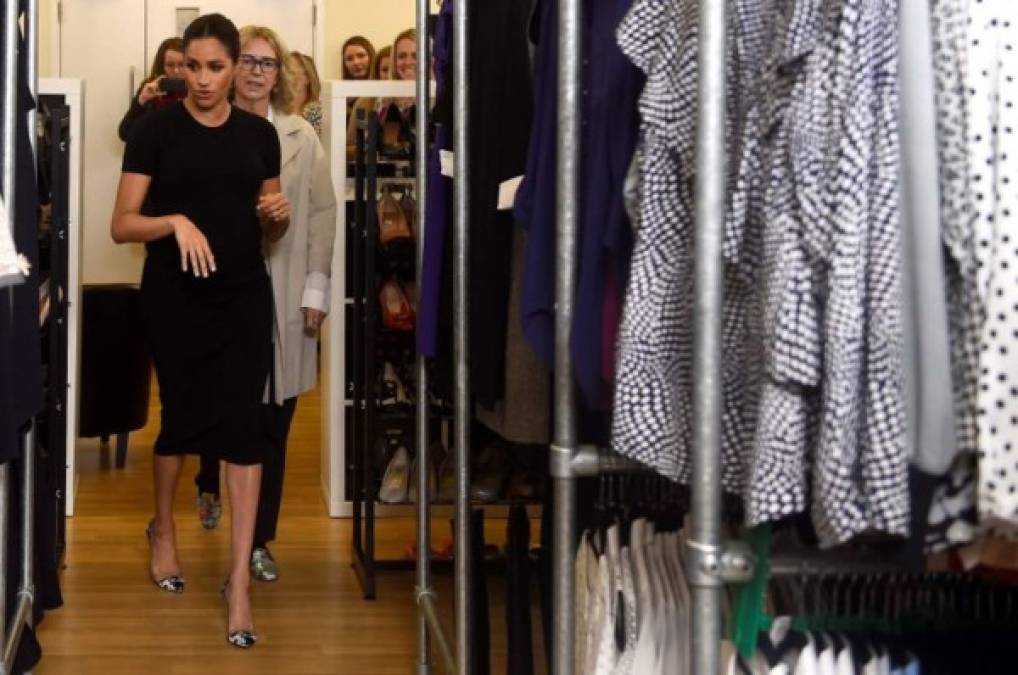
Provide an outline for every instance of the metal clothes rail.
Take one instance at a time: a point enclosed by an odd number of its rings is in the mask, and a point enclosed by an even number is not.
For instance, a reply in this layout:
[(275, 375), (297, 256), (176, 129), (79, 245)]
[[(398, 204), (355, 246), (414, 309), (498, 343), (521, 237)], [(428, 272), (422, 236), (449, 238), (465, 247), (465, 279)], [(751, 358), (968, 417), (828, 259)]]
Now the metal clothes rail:
[[(721, 627), (721, 585), (728, 579), (745, 579), (753, 566), (745, 549), (721, 541), (720, 415), (721, 240), (724, 212), (725, 0), (702, 0), (700, 10), (700, 57), (697, 120), (696, 244), (695, 427), (692, 524), (687, 553), (695, 609), (692, 618), (693, 674), (717, 673)], [(575, 478), (582, 476), (638, 470), (637, 464), (599, 448), (577, 445), (573, 365), (569, 347), (574, 308), (578, 214), (581, 102), (581, 0), (560, 0), (558, 47), (557, 207), (554, 432), (549, 464), (554, 493), (552, 674), (573, 675), (574, 631), (573, 549), (576, 536)], [(431, 586), (429, 550), (427, 382), (425, 361), (418, 359), (418, 564), (415, 594), (419, 610), (417, 675), (430, 673), (430, 637), (436, 638), (450, 671), (466, 675), (472, 669), (471, 632), (473, 624), (469, 550), (469, 390), (467, 266), (470, 245), (467, 228), (469, 173), (467, 0), (455, 0), (453, 27), (454, 145), (454, 262), (455, 452), (457, 471), (455, 565), (455, 660), (451, 655), (435, 610), (436, 596)], [(423, 243), (426, 208), (427, 68), (419, 68), (417, 84), (417, 151), (419, 246)], [(420, 63), (428, 63), (427, 0), (417, 0), (417, 22)]]
[[(427, 363), (420, 354), (417, 358), (417, 539), (417, 566), (415, 599), (418, 610), (418, 655), (416, 673), (426, 675), (431, 672), (430, 639), (434, 638), (444, 659), (447, 672), (465, 675), (471, 672), (473, 661), (472, 638), (473, 614), (470, 548), (470, 422), (472, 418), (470, 402), (468, 336), (469, 187), (468, 68), (467, 20), (469, 0), (456, 0), (453, 15), (453, 111), (454, 117), (453, 268), (454, 414), (453, 437), (456, 471), (454, 560), (455, 656), (436, 612), (437, 597), (431, 583), (429, 477), (431, 459), (428, 454), (429, 438)], [(429, 0), (416, 0), (419, 65), (416, 84), (417, 138), (416, 158), (418, 186), (418, 280), (421, 276), (427, 207), (428, 126), (430, 59), (428, 27)]]
[[(0, 644), (2, 648), (0, 675), (7, 675), (11, 670), (23, 630), (31, 622), (34, 599), (33, 558), (34, 547), (35, 437), (34, 427), (30, 424), (19, 440), (23, 452), (22, 475), (22, 527), (21, 574), (16, 607), (11, 624), (7, 625), (6, 591), (8, 582), (8, 570), (12, 569), (7, 552), (11, 471), (7, 463), (0, 465)], [(4, 225), (14, 234), (15, 194), (17, 108), (17, 47), (19, 39), (18, 4), (17, 0), (7, 0), (3, 17), (4, 45), (3, 63), (4, 85), (2, 102), (3, 126), (2, 188), (7, 210), (7, 221)], [(29, 87), (34, 98), (38, 92), (38, 0), (28, 0), (25, 26)], [(30, 138), (34, 137), (34, 114), (29, 119)]]
[[(695, 417), (692, 489), (691, 532), (687, 542), (688, 575), (692, 593), (691, 665), (694, 675), (717, 673), (721, 633), (721, 587), (727, 580), (744, 579), (751, 573), (752, 560), (745, 548), (721, 540), (720, 425), (720, 339), (722, 296), (722, 268), (721, 243), (724, 216), (725, 0), (700, 0), (700, 55), (698, 88), (695, 203), (695, 264), (694, 413)], [(559, 0), (558, 79), (556, 308), (555, 325), (555, 434), (550, 469), (554, 484), (552, 675), (574, 674), (574, 596), (573, 577), (576, 531), (575, 477), (630, 470), (633, 464), (596, 448), (576, 446), (576, 415), (572, 359), (569, 346), (574, 309), (579, 181), (582, 40), (580, 35), (582, 0)]]

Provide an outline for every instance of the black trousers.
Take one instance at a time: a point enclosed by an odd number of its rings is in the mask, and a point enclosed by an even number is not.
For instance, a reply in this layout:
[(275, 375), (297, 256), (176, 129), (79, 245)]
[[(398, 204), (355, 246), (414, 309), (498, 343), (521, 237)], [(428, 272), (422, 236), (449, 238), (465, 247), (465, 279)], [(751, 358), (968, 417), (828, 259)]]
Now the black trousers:
[[(281, 505), (285, 467), (285, 460), (287, 441), (295, 410), (297, 398), (293, 397), (285, 400), (281, 406), (272, 403), (262, 406), (268, 422), (266, 426), (271, 438), (272, 451), (262, 464), (262, 476), (254, 539), (254, 547), (263, 547), (275, 539)], [(202, 457), (200, 469), (194, 481), (200, 491), (220, 495), (220, 462)]]

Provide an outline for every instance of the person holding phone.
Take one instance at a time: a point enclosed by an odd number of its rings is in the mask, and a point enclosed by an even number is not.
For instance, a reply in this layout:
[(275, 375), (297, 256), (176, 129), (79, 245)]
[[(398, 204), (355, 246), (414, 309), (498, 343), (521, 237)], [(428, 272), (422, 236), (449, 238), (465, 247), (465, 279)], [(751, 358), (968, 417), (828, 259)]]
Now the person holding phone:
[(256, 643), (250, 596), (250, 565), (263, 462), (274, 447), (262, 400), (271, 381), (273, 354), (273, 295), (263, 251), (266, 244), (279, 241), (289, 228), (290, 206), (280, 184), (281, 150), (276, 130), (266, 119), (234, 107), (228, 99), (240, 58), (240, 36), (234, 24), (221, 14), (208, 14), (193, 21), (183, 34), (187, 97), (141, 117), (127, 142), (110, 231), (115, 243), (145, 242), (147, 251), (141, 285), (145, 325), (158, 379), (162, 421), (153, 457), (155, 513), (146, 530), (150, 551), (149, 574), (160, 591), (183, 593), (185, 584), (177, 551), (173, 504), (186, 453), (224, 462), (231, 515), (230, 571), (222, 590), (226, 606), (226, 638), (233, 647), (250, 648)]
[(184, 56), (183, 41), (179, 38), (174, 37), (163, 40), (156, 53), (149, 74), (132, 100), (131, 105), (118, 127), (118, 136), (126, 143), (136, 122), (147, 113), (162, 107), (182, 100), (186, 93), (186, 84), (184, 79)]

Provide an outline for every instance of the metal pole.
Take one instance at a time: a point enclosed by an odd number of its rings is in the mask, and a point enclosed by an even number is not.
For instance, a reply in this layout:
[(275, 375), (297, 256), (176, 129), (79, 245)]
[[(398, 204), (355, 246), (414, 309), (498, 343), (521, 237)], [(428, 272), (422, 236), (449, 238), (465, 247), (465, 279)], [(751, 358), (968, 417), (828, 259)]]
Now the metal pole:
[(695, 236), (694, 443), (692, 459), (692, 513), (691, 536), (688, 544), (692, 560), (700, 563), (690, 576), (692, 591), (692, 674), (711, 675), (718, 672), (721, 625), (721, 581), (718, 565), (721, 558), (720, 398), (723, 259), (721, 255), (725, 194), (724, 170), (725, 128), (725, 42), (726, 0), (700, 2), (700, 54), (698, 90), (695, 203), (696, 232)]
[[(427, 364), (424, 356), (419, 352), (416, 357), (417, 385), (416, 435), (417, 439), (417, 592), (427, 598), (431, 592), (430, 525), (430, 508), (429, 479), (430, 475), (428, 381)], [(428, 157), (427, 126), (429, 107), (430, 52), (428, 30), (429, 0), (417, 0), (417, 20), (418, 62), (416, 88), (417, 132), (416, 163), (417, 189), (417, 306), (421, 307), (420, 282), (422, 278), (425, 230), (427, 209), (427, 177)], [(418, 651), (417, 675), (427, 675), (431, 672), (428, 617), (425, 609), (431, 605), (419, 602), (418, 621)]]
[[(36, 462), (35, 449), (35, 424), (31, 423), (24, 437), (23, 498), (23, 510), (22, 553), (23, 565), (19, 598), (24, 598), (28, 608), (28, 621), (31, 621), (31, 611), (34, 600), (34, 530), (35, 466)], [(39, 0), (28, 0), (26, 10), (25, 21), (26, 25), (27, 73), (30, 90), (34, 105), (28, 116), (28, 128), (34, 168), (38, 166), (37, 146), (38, 134), (37, 124), (39, 103), (38, 99), (39, 87)]]
[(33, 159), (37, 165), (38, 160), (36, 151), (38, 134), (37, 130), (39, 78), (38, 66), (39, 38), (39, 0), (28, 0), (25, 16), (27, 60), (27, 74), (30, 91), (35, 104), (28, 114), (28, 124), (29, 136)]
[(3, 660), (3, 667), (0, 673), (10, 673), (23, 631), (31, 622), (34, 597), (33, 575), (34, 481), (35, 459), (34, 455), (35, 435), (34, 425), (30, 423), (28, 429), (21, 437), (23, 453), (22, 479), (24, 483), (21, 496), (22, 506), (22, 568), (21, 581), (17, 595), (16, 611), (10, 623), (10, 630), (4, 635), (2, 656)]
[(576, 523), (575, 482), (572, 460), (576, 450), (575, 417), (575, 395), (570, 340), (574, 309), (579, 185), (581, 49), (580, 33), (581, 17), (581, 0), (559, 0), (559, 13), (557, 102), (558, 108), (557, 149), (557, 229), (556, 272), (554, 441), (551, 456), (554, 491), (553, 582), (553, 608), (554, 622), (552, 675), (572, 675), (574, 668), (574, 547)]
[(455, 376), (454, 405), (455, 409), (454, 438), (456, 458), (455, 551), (455, 584), (456, 650), (458, 672), (463, 675), (473, 672), (472, 652), (473, 614), (470, 571), (470, 447), (471, 397), (469, 377), (469, 232), (469, 177), (468, 22), (469, 0), (455, 0), (453, 30), (454, 140), (454, 342)]
[(442, 656), (446, 666), (446, 672), (451, 674), (457, 672), (452, 650), (447, 639), (442, 625), (435, 608), (435, 597), (433, 593), (421, 593), (418, 597), (418, 609), (433, 634), (439, 652)]
[(36, 432), (34, 423), (30, 423), (29, 427), (24, 436), (22, 485), (22, 564), (21, 585), (19, 589), (18, 597), (26, 599), (30, 611), (34, 598), (34, 574), (35, 471), (36, 465), (35, 444)]
[(5, 4), (5, 13), (3, 19), (4, 41), (4, 58), (3, 63), (4, 73), (3, 110), (3, 142), (2, 189), (8, 216), (7, 226), (13, 234), (16, 195), (14, 187), (15, 183), (16, 149), (17, 86), (18, 2), (11, 0)]
[[(13, 0), (7, 1), (3, 18), (4, 44), (3, 65), (4, 81), (2, 106), (3, 114), (3, 148), (0, 185), (7, 212), (7, 222), (0, 226), (7, 227), (13, 236), (14, 230), (15, 206), (14, 176), (16, 159), (15, 133), (16, 127), (17, 53), (16, 48), (18, 36), (18, 3)], [(6, 636), (6, 601), (8, 577), (7, 535), (8, 529), (10, 474), (8, 463), (0, 466), (0, 644), (4, 644)]]

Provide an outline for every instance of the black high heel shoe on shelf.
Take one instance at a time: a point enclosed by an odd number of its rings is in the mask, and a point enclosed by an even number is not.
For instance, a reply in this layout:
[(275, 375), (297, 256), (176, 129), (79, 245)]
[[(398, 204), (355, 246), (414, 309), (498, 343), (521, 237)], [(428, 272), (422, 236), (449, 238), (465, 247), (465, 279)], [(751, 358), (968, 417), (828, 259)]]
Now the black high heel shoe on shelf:
[[(170, 593), (182, 593), (185, 588), (185, 581), (182, 575), (171, 575), (156, 579), (150, 568), (150, 575), (154, 584), (161, 590)], [(146, 528), (146, 538), (148, 542), (150, 550), (150, 556), (154, 553), (155, 535), (155, 520), (153, 519)]]
[(226, 612), (227, 638), (228, 643), (235, 647), (242, 649), (250, 649), (257, 643), (258, 639), (256, 634), (253, 629), (242, 629), (231, 631), (229, 628), (229, 578), (223, 584), (221, 591), (221, 595), (223, 599)]

